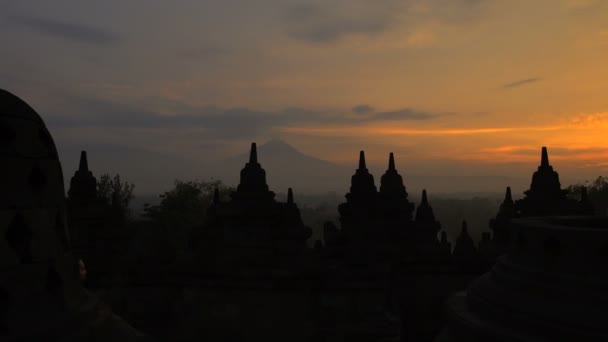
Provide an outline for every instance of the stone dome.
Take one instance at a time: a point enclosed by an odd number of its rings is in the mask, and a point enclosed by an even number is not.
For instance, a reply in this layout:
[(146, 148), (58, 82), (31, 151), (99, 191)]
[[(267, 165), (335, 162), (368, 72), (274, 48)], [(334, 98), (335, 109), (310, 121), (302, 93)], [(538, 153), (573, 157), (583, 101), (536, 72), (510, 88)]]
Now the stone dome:
[[(59, 340), (70, 335), (73, 341), (88, 340), (93, 336), (116, 333), (118, 337), (135, 337), (139, 334), (112, 314), (100, 314), (102, 306), (98, 299), (87, 292), (80, 286), (78, 261), (70, 251), (69, 239), (66, 221), (65, 198), (62, 170), (53, 140), (42, 119), (33, 109), (22, 100), (8, 92), (0, 89), (0, 341)], [(96, 327), (103, 323), (103, 332)]]
[(43, 122), (40, 116), (25, 102), (18, 97), (7, 91), (0, 88), (0, 116), (7, 117), (16, 117), (41, 123)]
[(53, 140), (40, 116), (22, 100), (6, 91), (0, 89), (0, 187), (0, 280), (0, 290), (7, 303), (0, 310), (0, 325), (7, 336), (18, 335), (17, 331), (27, 330), (29, 325), (36, 325), (42, 331), (49, 331), (60, 315), (52, 314), (58, 309), (63, 310), (68, 306), (66, 291), (79, 285), (74, 259), (69, 255), (69, 239), (66, 225), (64, 192), (62, 172)]

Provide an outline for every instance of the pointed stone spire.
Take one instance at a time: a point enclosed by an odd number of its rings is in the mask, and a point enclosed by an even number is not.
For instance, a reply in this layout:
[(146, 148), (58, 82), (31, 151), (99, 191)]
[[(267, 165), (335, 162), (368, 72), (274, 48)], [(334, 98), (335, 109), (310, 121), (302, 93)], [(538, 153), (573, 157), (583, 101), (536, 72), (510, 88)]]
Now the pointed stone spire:
[(511, 188), (509, 187), (506, 188), (505, 198), (504, 202), (513, 202)]
[(360, 151), (359, 164), (359, 169), (361, 170), (366, 169), (366, 164), (364, 151)]
[(427, 195), (426, 189), (424, 189), (422, 193), (422, 197), (421, 202), (417, 207), (415, 220), (418, 222), (426, 222), (430, 223), (435, 222), (435, 218), (433, 210), (431, 206), (429, 205)]
[(347, 199), (356, 197), (360, 199), (360, 200), (369, 201), (373, 200), (373, 197), (376, 196), (377, 190), (375, 186), (373, 176), (369, 172), (366, 166), (365, 156), (364, 151), (360, 151), (359, 164), (358, 169), (356, 169), (355, 173), (351, 178), (351, 185), (349, 194), (346, 195)]
[(541, 167), (549, 167), (549, 160), (548, 156), (547, 147), (542, 146), (541, 165)]
[(504, 201), (500, 204), (499, 211), (497, 215), (497, 219), (502, 219), (500, 218), (506, 219), (510, 218), (514, 216), (516, 212), (515, 204), (512, 198), (512, 192), (510, 187), (507, 187), (506, 189)]
[(83, 150), (81, 153), (79, 165), (79, 171), (83, 172), (87, 172), (89, 171), (88, 164), (87, 156), (87, 152)]
[(396, 171), (395, 163), (394, 158), (394, 154), (391, 152), (389, 156), (389, 163), (388, 170), (391, 171)]
[(266, 181), (266, 173), (258, 161), (257, 152), (257, 147), (255, 141), (251, 145), (249, 160), (241, 171), (240, 174), (240, 181), (236, 191), (230, 196), (235, 199), (260, 200), (262, 197), (265, 200), (273, 200), (274, 196), (273, 192), (269, 191)]
[(289, 204), (293, 204), (294, 202), (293, 193), (292, 188), (288, 188), (288, 192), (287, 203)]
[(97, 197), (97, 180), (89, 169), (87, 155), (86, 151), (81, 151), (79, 164), (79, 168), (71, 179), (70, 184), (70, 188), (68, 191), (68, 198), (82, 202), (89, 202), (93, 200)]
[(387, 171), (381, 176), (380, 192), (384, 198), (395, 203), (401, 203), (398, 205), (403, 210), (407, 211), (410, 218), (415, 206), (407, 200), (408, 194), (404, 185), (403, 179), (396, 169), (394, 155), (391, 151), (389, 155), (389, 162)]
[(538, 167), (537, 171), (533, 173), (530, 189), (524, 192), (526, 196), (522, 201), (518, 201), (518, 210), (525, 216), (540, 216), (560, 214), (561, 215), (568, 214), (564, 210), (568, 211), (568, 200), (566, 196), (566, 192), (562, 191), (558, 173), (553, 168), (549, 163), (547, 148), (543, 146), (542, 151), (541, 163)]
[(257, 152), (257, 147), (255, 142), (254, 141), (251, 145), (249, 163), (253, 164), (257, 164), (258, 163)]
[(461, 232), (456, 240), (453, 255), (458, 258), (470, 258), (476, 255), (477, 250), (474, 242), (468, 232), (468, 228), (466, 220), (463, 220), (462, 225)]
[(216, 188), (214, 190), (213, 200), (213, 204), (218, 204), (220, 203), (220, 199), (219, 190), (220, 189)]

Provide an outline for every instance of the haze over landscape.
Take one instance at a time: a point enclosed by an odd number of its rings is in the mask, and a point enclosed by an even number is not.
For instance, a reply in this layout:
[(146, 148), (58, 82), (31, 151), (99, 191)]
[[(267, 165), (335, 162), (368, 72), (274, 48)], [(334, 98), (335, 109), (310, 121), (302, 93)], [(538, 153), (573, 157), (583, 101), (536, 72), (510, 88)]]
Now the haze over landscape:
[(416, 341), (608, 341), (608, 138), (608, 0), (104, 0), (5, 0), (0, 2), (0, 337), (0, 341), (260, 341), (271, 342)]
[(80, 150), (88, 150), (91, 166), (96, 173), (119, 173), (137, 186), (136, 194), (156, 194), (169, 188), (175, 178), (189, 179), (214, 177), (234, 185), (252, 140), (260, 145), (260, 161), (267, 171), (269, 186), (278, 193), (290, 186), (303, 193), (335, 191), (341, 195), (347, 190), (360, 150), (365, 150), (370, 169), (377, 179), (386, 168), (389, 152), (395, 152), (397, 166), (412, 194), (426, 188), (435, 193), (466, 192), (501, 192), (510, 184), (517, 198), (529, 185), (531, 172), (538, 166), (540, 146), (547, 146), (564, 185), (593, 179), (607, 171), (608, 85), (608, 2), (599, 0), (525, 1), (471, 0), (440, 0), (223, 1), (142, 1), (89, 3), (62, 1), (5, 1), (0, 19), (0, 43), (11, 48), (3, 50), (0, 87), (17, 93), (41, 113), (57, 143), (66, 178), (76, 169)]

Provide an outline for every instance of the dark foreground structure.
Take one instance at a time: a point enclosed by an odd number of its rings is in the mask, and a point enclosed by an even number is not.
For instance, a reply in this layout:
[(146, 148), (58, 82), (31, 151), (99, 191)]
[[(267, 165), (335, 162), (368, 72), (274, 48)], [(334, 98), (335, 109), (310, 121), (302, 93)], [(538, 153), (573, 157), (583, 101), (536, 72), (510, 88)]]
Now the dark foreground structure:
[(501, 256), (490, 272), (475, 280), (466, 291), (453, 296), (448, 303), (449, 324), (439, 341), (608, 341), (608, 296), (606, 264), (608, 260), (608, 218), (588, 217), (538, 217), (514, 220), (511, 225), (514, 237), (511, 241), (506, 255)]
[(95, 296), (83, 289), (80, 284), (79, 264), (71, 249), (66, 216), (66, 209), (62, 171), (53, 140), (40, 116), (23, 101), (4, 90), (0, 90), (0, 197), (0, 341), (134, 341), (145, 340), (144, 336), (117, 316)]
[[(398, 172), (394, 154), (389, 155), (388, 166), (377, 188), (362, 151), (345, 202), (339, 206), (340, 224), (326, 223), (323, 240), (308, 248), (311, 229), (303, 224), (293, 190), (289, 188), (286, 202), (277, 201), (266, 183), (266, 173), (258, 159), (256, 144), (252, 144), (249, 159), (241, 171), (239, 185), (228, 199), (221, 199), (218, 191), (207, 209), (206, 222), (194, 230), (189, 238), (190, 250), (178, 257), (170, 251), (166, 226), (153, 240), (152, 254), (130, 258), (130, 251), (145, 243), (125, 229), (125, 216), (115, 204), (101, 201), (84, 151), (65, 200), (61, 168), (53, 141), (41, 118), (23, 101), (0, 90), (0, 185), (3, 191), (0, 197), (0, 341), (31, 341), (43, 338), (60, 341), (125, 341), (147, 339), (140, 331), (164, 341), (193, 341), (541, 341), (567, 336), (568, 340), (606, 340), (607, 303), (608, 220), (593, 216), (585, 195), (579, 202), (568, 198), (549, 162), (547, 148), (542, 148), (541, 163), (524, 198), (515, 202), (508, 187), (498, 214), (478, 245), (471, 237), (465, 221), (452, 248), (424, 190), (420, 204), (411, 203), (403, 178)], [(81, 278), (86, 264), (86, 291), (79, 276), (79, 261)]]

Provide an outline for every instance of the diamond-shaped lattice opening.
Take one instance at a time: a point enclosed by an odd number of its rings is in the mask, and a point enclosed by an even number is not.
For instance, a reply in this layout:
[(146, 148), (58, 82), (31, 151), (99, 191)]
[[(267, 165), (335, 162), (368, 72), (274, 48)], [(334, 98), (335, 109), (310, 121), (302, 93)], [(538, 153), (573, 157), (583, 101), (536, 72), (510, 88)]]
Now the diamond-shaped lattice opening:
[(31, 170), (29, 177), (28, 178), (28, 182), (34, 192), (40, 192), (43, 190), (47, 183), (47, 178), (46, 176), (40, 167), (36, 166)]
[(5, 235), (5, 239), (7, 240), (8, 244), (18, 256), (21, 263), (32, 263), (32, 258), (31, 251), (32, 231), (25, 221), (22, 215), (17, 214), (11, 223)]

